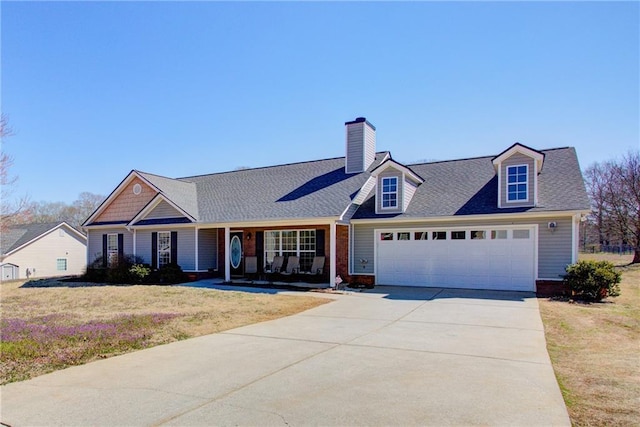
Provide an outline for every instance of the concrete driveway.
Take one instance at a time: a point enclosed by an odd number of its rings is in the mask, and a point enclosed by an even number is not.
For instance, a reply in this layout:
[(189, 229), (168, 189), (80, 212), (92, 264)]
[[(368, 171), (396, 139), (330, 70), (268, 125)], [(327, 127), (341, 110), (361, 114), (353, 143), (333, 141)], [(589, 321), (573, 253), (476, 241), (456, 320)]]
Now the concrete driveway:
[(532, 294), (465, 290), (389, 288), (379, 287), (372, 291), (329, 296), (336, 301), (293, 316), (165, 345), (72, 368), (1, 387), (1, 421), (12, 426), (41, 425), (262, 425), (522, 425), (571, 425), (547, 352), (537, 301)]

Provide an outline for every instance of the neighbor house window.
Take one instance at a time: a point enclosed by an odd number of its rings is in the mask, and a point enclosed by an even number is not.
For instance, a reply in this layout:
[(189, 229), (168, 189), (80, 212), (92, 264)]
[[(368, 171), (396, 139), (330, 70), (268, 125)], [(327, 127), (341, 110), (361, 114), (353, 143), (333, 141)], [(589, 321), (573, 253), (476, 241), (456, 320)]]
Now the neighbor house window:
[(507, 188), (507, 200), (511, 202), (524, 201), (528, 200), (528, 179), (527, 181), (528, 172), (527, 174), (528, 165), (521, 165), (519, 166), (511, 166), (507, 167), (507, 177), (508, 181)]
[(117, 265), (118, 261), (118, 255), (119, 251), (118, 244), (118, 234), (107, 234), (107, 261), (109, 266), (113, 266)]
[(63, 258), (58, 258), (57, 261), (57, 271), (67, 271), (67, 259)]
[(316, 229), (310, 229), (308, 230), (287, 230), (265, 231), (264, 236), (264, 246), (265, 262), (271, 264), (275, 256), (298, 256), (300, 261), (300, 271), (309, 271), (313, 262), (313, 259), (316, 253)]
[(157, 235), (158, 243), (157, 241), (158, 253), (158, 267), (160, 268), (166, 265), (171, 263), (171, 232), (158, 232)]
[(387, 178), (382, 178), (382, 190), (381, 194), (382, 198), (382, 208), (388, 209), (391, 208), (397, 208), (398, 204), (398, 177), (389, 177)]

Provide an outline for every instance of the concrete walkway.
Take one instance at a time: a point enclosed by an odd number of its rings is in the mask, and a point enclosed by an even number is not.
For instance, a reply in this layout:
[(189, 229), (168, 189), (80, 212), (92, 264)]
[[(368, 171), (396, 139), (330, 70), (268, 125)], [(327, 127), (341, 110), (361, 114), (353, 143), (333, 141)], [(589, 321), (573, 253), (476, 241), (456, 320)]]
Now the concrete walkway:
[(1, 421), (12, 426), (41, 425), (173, 425), (180, 426), (203, 425), (403, 425), (571, 425), (548, 357), (537, 301), (532, 294), (481, 291), (393, 288), (377, 288), (371, 291), (328, 296), (336, 301), (293, 316), (149, 349), (60, 371), (1, 388)]

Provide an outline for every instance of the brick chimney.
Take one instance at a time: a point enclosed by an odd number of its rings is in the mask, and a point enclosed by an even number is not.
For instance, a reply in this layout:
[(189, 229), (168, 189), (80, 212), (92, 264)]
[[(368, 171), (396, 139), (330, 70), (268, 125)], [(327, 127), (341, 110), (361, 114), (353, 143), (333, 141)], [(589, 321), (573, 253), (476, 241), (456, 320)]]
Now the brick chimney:
[(359, 173), (364, 171), (372, 164), (375, 159), (375, 144), (376, 140), (375, 133), (376, 128), (363, 117), (359, 117), (352, 121), (345, 123), (346, 137), (346, 146), (345, 173)]

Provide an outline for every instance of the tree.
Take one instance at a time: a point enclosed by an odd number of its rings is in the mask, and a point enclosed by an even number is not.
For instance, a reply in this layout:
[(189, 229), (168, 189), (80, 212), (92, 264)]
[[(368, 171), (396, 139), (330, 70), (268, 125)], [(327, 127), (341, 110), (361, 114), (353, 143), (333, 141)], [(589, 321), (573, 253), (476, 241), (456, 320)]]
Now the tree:
[(631, 151), (618, 160), (592, 164), (585, 172), (588, 192), (591, 199), (595, 226), (598, 231), (600, 244), (615, 242), (631, 245), (634, 249), (634, 257), (632, 263), (640, 263), (640, 151)]
[(17, 177), (10, 174), (10, 169), (13, 163), (13, 159), (4, 149), (5, 139), (14, 134), (10, 126), (6, 114), (0, 114), (0, 140), (3, 148), (0, 154), (0, 185), (1, 189), (0, 200), (0, 229), (13, 223), (24, 221), (28, 213), (26, 209), (28, 202), (28, 198), (24, 196), (20, 198), (15, 202), (11, 202), (10, 200), (14, 190), (14, 186), (17, 181)]
[(36, 202), (30, 203), (28, 208), (30, 213), (29, 218), (29, 222), (51, 222), (64, 221), (73, 226), (78, 227), (87, 219), (104, 200), (104, 196), (88, 192), (82, 192), (77, 200), (70, 205), (63, 202)]

